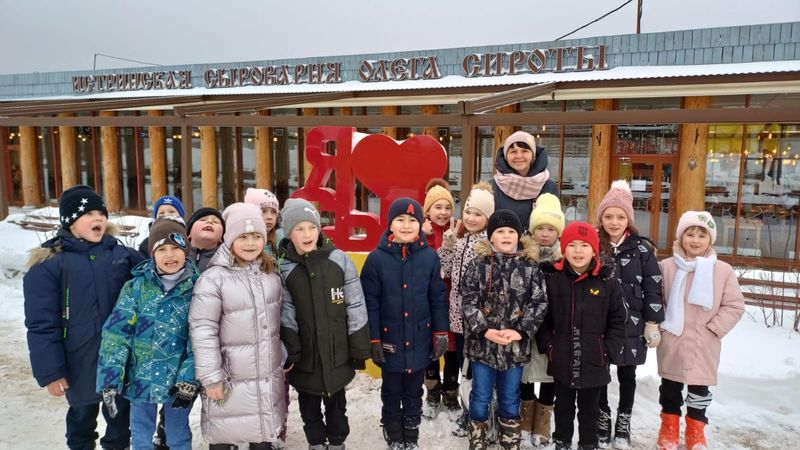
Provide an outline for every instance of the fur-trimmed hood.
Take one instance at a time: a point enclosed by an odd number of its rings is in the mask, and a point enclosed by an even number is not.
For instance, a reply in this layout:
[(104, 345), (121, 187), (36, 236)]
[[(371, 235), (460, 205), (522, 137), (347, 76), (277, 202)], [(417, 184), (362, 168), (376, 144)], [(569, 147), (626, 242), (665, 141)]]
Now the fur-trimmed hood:
[[(516, 254), (522, 256), (537, 263), (539, 255), (539, 248), (532, 237), (525, 235), (520, 240), (520, 245), (522, 248), (518, 250)], [(474, 244), (473, 248), (477, 256), (482, 257), (491, 256), (495, 254), (493, 247), (488, 239), (478, 241)]]
[[(615, 259), (603, 253), (601, 253), (600, 257), (593, 259), (586, 273), (592, 274), (595, 273), (604, 280), (615, 278), (616, 264)], [(572, 273), (566, 258), (564, 258), (557, 262), (544, 262), (540, 264), (541, 270), (546, 273), (552, 273), (567, 270)], [(601, 264), (598, 271), (597, 264)]]
[[(59, 227), (55, 236), (41, 244), (41, 246), (30, 250), (28, 259), (26, 262), (26, 270), (34, 265), (44, 261), (67, 248), (71, 248), (78, 244), (82, 244), (88, 247), (92, 245), (76, 237), (67, 228)], [(120, 228), (114, 223), (108, 222), (106, 230), (101, 243), (108, 242), (109, 239), (117, 240), (115, 236), (119, 234)]]

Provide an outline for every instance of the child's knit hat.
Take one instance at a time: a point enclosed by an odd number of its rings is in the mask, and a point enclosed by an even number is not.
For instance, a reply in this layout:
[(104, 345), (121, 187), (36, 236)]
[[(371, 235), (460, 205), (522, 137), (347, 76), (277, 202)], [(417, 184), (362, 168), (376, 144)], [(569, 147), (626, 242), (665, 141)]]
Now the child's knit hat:
[(223, 211), (222, 217), (226, 225), (223, 240), (226, 246), (230, 248), (235, 239), (241, 235), (247, 233), (255, 232), (261, 234), (266, 242), (267, 236), (267, 232), (261, 211), (258, 207), (252, 204), (238, 202), (230, 205)]
[(517, 215), (513, 211), (506, 209), (498, 209), (489, 218), (487, 229), (487, 235), (490, 239), (495, 230), (504, 227), (509, 227), (517, 231), (518, 237), (522, 237), (523, 232), (523, 228)]
[(163, 216), (153, 221), (150, 229), (148, 254), (151, 256), (161, 246), (167, 244), (172, 244), (184, 251), (184, 254), (188, 255), (189, 249), (187, 243), (187, 232), (186, 225), (182, 218), (173, 216)]
[(204, 207), (195, 211), (192, 215), (187, 225), (187, 233), (191, 234), (191, 230), (194, 224), (199, 220), (207, 216), (212, 215), (217, 217), (221, 221), (223, 232), (224, 234), (225, 228), (225, 222), (220, 211), (215, 208)]
[(587, 242), (592, 247), (595, 257), (599, 257), (600, 253), (599, 246), (599, 238), (597, 230), (591, 225), (585, 222), (572, 222), (564, 228), (560, 242), (562, 254), (565, 254), (565, 249), (569, 243), (575, 240), (579, 240)]
[(526, 132), (522, 131), (517, 131), (509, 136), (505, 141), (503, 149), (503, 156), (505, 157), (508, 151), (514, 143), (522, 142), (526, 144), (530, 147), (531, 151), (535, 154), (536, 148), (536, 144), (534, 136)]
[(59, 206), (60, 222), (63, 227), (67, 228), (79, 218), (90, 211), (98, 210), (108, 218), (108, 212), (103, 200), (92, 188), (86, 185), (77, 185), (68, 189), (63, 192), (59, 201)]
[(304, 199), (300, 198), (290, 198), (285, 202), (284, 207), (280, 212), (282, 228), (288, 236), (296, 225), (302, 222), (308, 221), (314, 224), (321, 230), (321, 226), (320, 215), (318, 211), (311, 203)]
[(482, 182), (474, 185), (464, 205), (464, 210), (471, 208), (477, 209), (479, 211), (488, 218), (491, 217), (495, 210), (494, 198), (491, 185), (487, 183)]
[(153, 210), (153, 217), (154, 219), (158, 217), (157, 213), (160, 206), (165, 205), (170, 205), (174, 207), (178, 212), (181, 218), (185, 218), (185, 211), (184, 207), (181, 202), (179, 198), (172, 196), (166, 195), (161, 197), (154, 203)]
[(391, 226), (392, 221), (398, 216), (402, 214), (408, 214), (414, 216), (421, 226), (423, 222), (422, 208), (417, 201), (407, 197), (402, 197), (393, 201), (390, 206), (387, 217), (387, 229)]
[(530, 218), (530, 223), (529, 228), (532, 233), (537, 226), (544, 225), (549, 225), (556, 229), (560, 237), (565, 227), (565, 216), (562, 210), (559, 198), (551, 193), (542, 193), (536, 200)]
[(630, 187), (625, 180), (617, 180), (612, 183), (610, 188), (601, 201), (597, 210), (597, 224), (602, 223), (602, 216), (606, 209), (610, 207), (617, 207), (623, 210), (627, 217), (629, 225), (634, 225), (633, 199)]
[(676, 237), (679, 241), (683, 234), (689, 227), (696, 226), (700, 227), (706, 230), (710, 237), (710, 245), (714, 246), (717, 234), (717, 229), (713, 218), (710, 213), (703, 211), (686, 211), (680, 218), (676, 230)]
[(266, 189), (248, 188), (245, 193), (244, 202), (258, 206), (263, 212), (266, 208), (270, 208), (276, 211), (276, 213), (280, 211), (279, 203), (277, 198), (273, 193)]
[(427, 216), (428, 213), (433, 204), (440, 200), (445, 200), (450, 203), (451, 209), (454, 205), (454, 201), (452, 195), (447, 188), (448, 186), (447, 182), (442, 179), (432, 179), (428, 184), (428, 188), (426, 191), (426, 195), (423, 206), (423, 216)]

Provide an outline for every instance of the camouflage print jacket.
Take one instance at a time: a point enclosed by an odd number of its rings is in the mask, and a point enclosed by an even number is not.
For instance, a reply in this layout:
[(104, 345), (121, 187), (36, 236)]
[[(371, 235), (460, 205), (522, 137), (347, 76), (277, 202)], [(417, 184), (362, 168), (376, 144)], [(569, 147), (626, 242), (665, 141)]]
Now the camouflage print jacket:
[[(530, 240), (524, 239), (524, 250), (514, 255), (497, 254), (486, 239), (475, 244), (476, 257), (471, 261), (464, 272), (461, 287), (462, 308), (465, 337), (465, 355), (472, 361), (478, 361), (500, 371), (523, 365), (530, 360), (531, 343), (547, 312), (547, 302), (542, 274), (530, 252), (532, 246)], [(503, 346), (486, 339), (484, 335), (490, 329), (512, 329), (520, 333), (522, 340)]]

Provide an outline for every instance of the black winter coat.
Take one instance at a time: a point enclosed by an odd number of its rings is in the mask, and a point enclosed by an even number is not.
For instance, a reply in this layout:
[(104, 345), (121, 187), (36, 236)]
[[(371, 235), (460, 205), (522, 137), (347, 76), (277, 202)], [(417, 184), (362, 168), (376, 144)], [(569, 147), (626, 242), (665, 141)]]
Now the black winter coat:
[[(493, 178), (491, 182), (494, 196), (495, 210), (502, 209), (509, 209), (516, 213), (526, 231), (529, 227), (530, 217), (533, 207), (533, 203), (537, 198), (521, 200), (517, 200), (506, 195), (499, 187)], [(527, 176), (532, 177), (542, 172), (548, 168), (548, 157), (545, 148), (537, 146), (535, 157)], [(495, 163), (495, 167), (497, 171), (503, 174), (517, 173), (509, 165), (505, 158), (501, 147), (497, 152)], [(557, 185), (551, 177), (543, 186), (539, 194), (550, 193), (560, 197)]]
[(587, 271), (580, 275), (575, 274), (565, 259), (555, 264), (545, 263), (541, 265), (545, 277), (549, 304), (546, 317), (536, 336), (540, 352), (548, 354), (548, 373), (558, 382), (573, 389), (581, 389), (607, 385), (610, 381), (609, 362), (618, 362), (624, 347), (626, 314), (625, 303), (619, 281), (614, 277), (614, 264), (612, 260), (593, 261)]
[(370, 347), (366, 305), (356, 269), (351, 259), (336, 247), (320, 232), (317, 250), (299, 256), (290, 239), (283, 239), (279, 247), (280, 268), (285, 287), (283, 302), (281, 306), (281, 336), (288, 353), (287, 364), (295, 364), (288, 374), (289, 383), (299, 391), (315, 395), (330, 396), (343, 388), (355, 377), (354, 360), (367, 360), (370, 356)]
[(626, 323), (627, 328), (625, 349), (619, 365), (623, 366), (644, 364), (647, 352), (645, 340), (643, 336), (645, 322), (649, 321), (660, 323), (664, 321), (664, 312), (662, 296), (662, 278), (654, 248), (648, 240), (632, 233), (615, 249), (614, 257), (616, 262), (615, 274), (620, 281), (627, 304), (629, 317)]
[(30, 268), (23, 278), (25, 321), (32, 372), (41, 387), (65, 377), (71, 387), (65, 393), (70, 406), (79, 406), (101, 402), (101, 396), (95, 392), (95, 386), (102, 327), (115, 305), (122, 287), (131, 277), (131, 269), (143, 260), (139, 252), (123, 245), (114, 236), (104, 235), (100, 243), (91, 243), (77, 238), (65, 229), (60, 229), (56, 236), (31, 252)]
[(371, 340), (383, 343), (386, 362), (381, 365), (383, 371), (411, 373), (429, 366), (433, 344), (433, 332), (449, 332), (448, 308), (445, 285), (440, 275), (440, 262), (436, 251), (428, 245), (423, 235), (414, 243), (398, 244), (389, 239), (390, 233), (387, 229), (376, 249), (368, 255), (361, 272), (361, 279), (368, 311)]

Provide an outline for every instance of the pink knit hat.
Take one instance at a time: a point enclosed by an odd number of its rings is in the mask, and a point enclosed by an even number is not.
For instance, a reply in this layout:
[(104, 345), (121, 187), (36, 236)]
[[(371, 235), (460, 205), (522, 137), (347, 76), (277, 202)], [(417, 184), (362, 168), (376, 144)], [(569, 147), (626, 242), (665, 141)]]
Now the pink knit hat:
[(714, 245), (716, 239), (717, 231), (716, 225), (710, 213), (703, 211), (686, 211), (680, 218), (676, 230), (676, 237), (679, 241), (683, 234), (689, 227), (696, 226), (703, 228), (709, 233), (710, 239), (710, 245)]
[(225, 230), (223, 238), (224, 244), (230, 249), (234, 240), (244, 233), (256, 232), (261, 234), (267, 240), (267, 232), (261, 211), (257, 206), (247, 203), (233, 203), (226, 208), (222, 213), (222, 217), (225, 223)]
[(268, 190), (255, 188), (248, 188), (245, 194), (244, 202), (258, 206), (262, 211), (267, 208), (273, 209), (277, 212), (279, 212), (280, 208), (278, 200), (274, 194)]
[(509, 136), (505, 141), (503, 149), (503, 155), (505, 156), (510, 147), (517, 142), (521, 142), (527, 144), (535, 155), (536, 145), (535, 138), (530, 134), (526, 132), (522, 131), (517, 131)]
[(597, 210), (597, 223), (602, 224), (602, 216), (606, 209), (610, 207), (617, 207), (623, 210), (627, 217), (629, 225), (634, 225), (633, 199), (630, 187), (625, 180), (617, 180), (612, 183), (610, 188), (601, 201)]

